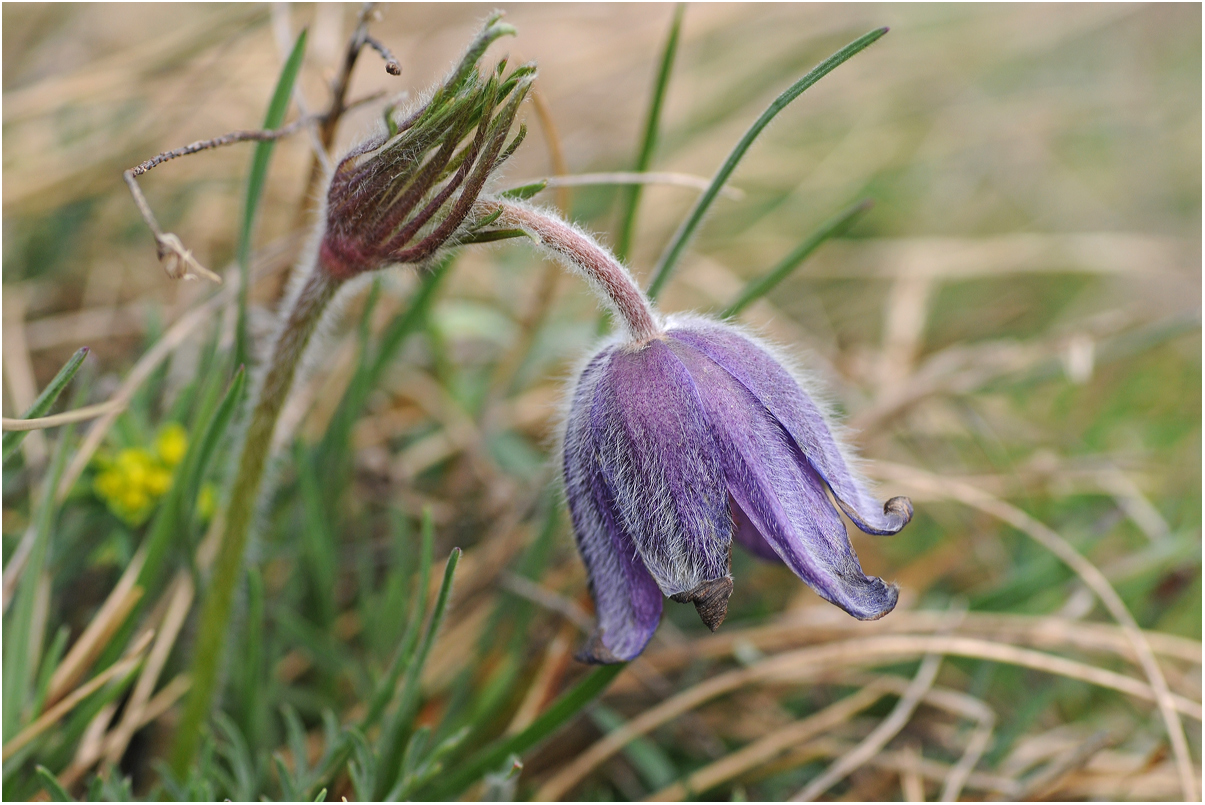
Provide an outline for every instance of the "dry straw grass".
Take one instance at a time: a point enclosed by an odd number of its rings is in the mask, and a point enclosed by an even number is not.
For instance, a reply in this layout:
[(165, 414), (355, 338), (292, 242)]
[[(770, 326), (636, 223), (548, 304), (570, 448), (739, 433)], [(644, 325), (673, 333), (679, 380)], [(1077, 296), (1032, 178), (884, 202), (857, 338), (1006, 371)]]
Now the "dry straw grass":
[[(803, 798), (1193, 799), (1200, 792), (1200, 8), (1176, 6), (878, 7), (701, 5), (689, 8), (655, 179), (645, 193), (631, 264), (644, 274), (707, 176), (766, 100), (850, 34), (888, 23), (893, 33), (808, 93), (752, 150), (733, 181), (741, 196), (723, 199), (663, 300), (666, 309), (718, 308), (834, 210), (868, 194), (879, 204), (850, 237), (830, 244), (743, 319), (808, 356), (853, 425), (870, 474), (893, 494), (911, 494), (920, 517), (893, 542), (856, 541), (866, 566), (903, 584), (900, 610), (880, 622), (860, 624), (822, 606), (782, 568), (740, 565), (731, 620), (714, 636), (672, 610), (651, 649), (617, 679), (603, 700), (625, 723), (600, 736), (584, 720), (527, 758), (518, 793), (545, 800), (588, 795), (666, 800), (738, 794)], [(190, 375), (207, 334), (232, 331), (237, 271), (219, 292), (165, 281), (119, 174), (156, 151), (258, 122), (293, 30), (308, 22), (312, 40), (299, 87), (308, 110), (321, 109), (353, 18), (350, 10), (323, 4), (285, 11), (246, 6), (4, 6), (4, 368), (6, 417), (17, 417), (75, 347), (93, 346), (98, 372), (87, 407), (39, 421), (40, 429), (88, 419), (55, 493), (65, 503), (138, 394), (169, 363), (168, 389)], [(554, 473), (547, 467), (518, 473), (498, 457), (496, 438), (509, 432), (538, 452), (552, 444), (561, 381), (594, 328), (590, 299), (525, 250), (466, 251), (441, 293), (428, 345), (405, 352), (354, 431), (356, 507), (387, 501), (412, 514), (430, 505), (443, 548), (465, 545), (451, 611), (421, 680), (431, 713), (452, 699), (499, 607), (530, 600), (539, 608), (519, 655), (522, 673), (497, 730), (521, 732), (581, 671), (569, 656), (588, 624), (583, 576), (564, 523), (538, 584), (512, 571), (543, 527), (534, 514)], [(540, 60), (531, 137), (507, 171), (511, 179), (565, 174), (549, 198), (602, 233), (613, 225), (609, 192), (582, 183), (626, 179), (669, 7), (544, 4), (511, 9), (514, 55)], [(57, 779), (68, 788), (126, 755), (136, 733), (167, 736), (188, 681), (177, 659), (189, 644), (194, 579), (183, 569), (142, 612), (135, 632), (119, 628), (144, 591), (134, 586), (141, 553), (104, 565), (105, 590), (44, 584), (41, 622), (75, 623), (39, 717), (3, 746), (6, 760), (111, 680), (138, 672), (123, 708), (97, 711)], [(177, 160), (144, 179), (149, 200), (205, 265), (222, 266), (233, 254), (247, 153), (236, 148)], [(301, 241), (313, 139), (302, 135), (279, 143), (263, 207), (252, 274), (253, 332), (261, 337)], [(389, 7), (372, 31), (401, 61), (405, 86), (421, 87), (437, 76), (485, 9), (471, 4)], [(340, 328), (284, 415), (286, 435), (313, 442), (325, 431), (357, 350), (355, 327)], [(6, 481), (4, 608), (37, 533)], [(330, 635), (341, 646), (367, 639), (351, 561), (337, 570), (341, 608)], [(272, 660), (275, 685), (303, 687), (316, 671), (313, 653), (296, 644)], [(378, 334), (414, 291), (413, 277), (388, 277), (368, 328)], [(58, 431), (34, 431), (21, 445), (26, 468), (45, 467)], [(356, 73), (349, 99), (399, 87), (377, 64)], [(447, 363), (473, 367), (486, 401), (473, 409)], [(278, 560), (261, 568), (268, 597), (285, 589), (294, 567)], [(336, 137), (346, 144), (378, 113), (371, 105), (350, 111)], [(116, 634), (127, 635), (118, 663), (88, 677)], [(648, 755), (672, 762), (672, 781), (648, 776)], [(340, 717), (356, 718), (364, 703), (348, 702)], [(348, 302), (353, 323), (364, 295)], [(496, 666), (469, 675), (479, 685)]]

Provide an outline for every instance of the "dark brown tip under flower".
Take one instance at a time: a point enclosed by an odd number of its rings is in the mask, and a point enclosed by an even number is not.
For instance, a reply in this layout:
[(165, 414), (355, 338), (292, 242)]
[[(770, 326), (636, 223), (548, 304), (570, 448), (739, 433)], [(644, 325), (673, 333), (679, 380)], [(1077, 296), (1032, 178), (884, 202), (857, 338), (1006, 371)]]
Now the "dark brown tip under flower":
[(702, 621), (713, 632), (719, 628), (726, 616), (727, 604), (733, 589), (733, 581), (730, 574), (721, 578), (705, 581), (690, 591), (676, 594), (670, 597), (675, 601), (681, 603), (693, 602)]
[(624, 662), (616, 656), (604, 645), (601, 632), (595, 631), (575, 656), (577, 660), (584, 663), (600, 665), (613, 664)]

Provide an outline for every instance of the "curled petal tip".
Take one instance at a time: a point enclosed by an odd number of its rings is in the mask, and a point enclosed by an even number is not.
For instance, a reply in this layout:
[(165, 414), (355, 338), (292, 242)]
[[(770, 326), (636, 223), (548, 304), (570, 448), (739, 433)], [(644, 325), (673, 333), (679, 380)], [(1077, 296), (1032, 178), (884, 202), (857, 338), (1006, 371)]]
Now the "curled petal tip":
[(733, 581), (731, 575), (726, 576), (701, 583), (691, 591), (675, 594), (671, 598), (680, 603), (693, 602), (702, 621), (712, 632), (716, 631), (725, 619), (728, 601), (733, 589)]
[(595, 631), (575, 656), (578, 661), (585, 663), (599, 665), (617, 664), (625, 661), (612, 653), (604, 644), (601, 632)]
[(902, 521), (900, 527), (907, 524), (912, 519), (914, 512), (913, 507), (909, 498), (905, 496), (897, 496), (889, 499), (884, 505), (884, 514), (889, 517), (896, 518)]

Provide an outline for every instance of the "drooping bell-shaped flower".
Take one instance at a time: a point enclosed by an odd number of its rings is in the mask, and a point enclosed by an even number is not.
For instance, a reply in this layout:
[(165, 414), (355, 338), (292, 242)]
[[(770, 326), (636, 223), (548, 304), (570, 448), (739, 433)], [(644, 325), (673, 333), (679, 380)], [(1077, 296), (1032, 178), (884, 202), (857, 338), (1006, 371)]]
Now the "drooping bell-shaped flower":
[(507, 74), (505, 59), (483, 79), (477, 64), (491, 42), (515, 30), (492, 16), (443, 84), (414, 109), (403, 115), (391, 107), (385, 113), (385, 130), (354, 148), (336, 164), (327, 192), (326, 223), (318, 254), (320, 267), (332, 277), (342, 280), (395, 263), (424, 263), (444, 247), (472, 241), (473, 232), (491, 222), (473, 215), (474, 205), (491, 175), (510, 157), (525, 136), (524, 126), (508, 144), (509, 132), (536, 73), (534, 64), (523, 64)]
[(714, 630), (723, 622), (732, 588), (730, 553), (733, 540), (760, 558), (784, 562), (820, 595), (860, 619), (876, 619), (890, 612), (898, 598), (897, 587), (863, 573), (839, 511), (864, 532), (881, 535), (898, 533), (913, 517), (911, 502), (902, 496), (880, 504), (854, 470), (828, 419), (801, 381), (768, 346), (735, 325), (697, 316), (661, 318), (625, 268), (593, 238), (550, 212), (508, 199), (483, 198), (477, 209), (500, 227), (517, 229), (586, 278), (624, 331), (597, 351), (583, 366), (570, 402), (563, 440), (563, 474), (578, 547), (585, 562), (597, 615), (597, 629), (578, 658), (603, 664), (629, 660), (640, 654), (658, 627), (664, 596), (695, 605), (704, 623)]
[(824, 412), (769, 347), (735, 326), (699, 317), (670, 319), (656, 338), (614, 341), (592, 357), (581, 372), (568, 416), (564, 441), (564, 477), (578, 544), (587, 567), (598, 616), (597, 630), (581, 654), (583, 660), (606, 663), (632, 659), (644, 649), (659, 623), (663, 594), (681, 602), (694, 602), (703, 621), (714, 630), (724, 618), (731, 590), (730, 552), (733, 539), (756, 556), (784, 562), (817, 593), (859, 619), (876, 619), (890, 612), (897, 602), (897, 587), (863, 573), (837, 509), (868, 534), (895, 534), (913, 517), (909, 499), (898, 496), (880, 504), (853, 470)]

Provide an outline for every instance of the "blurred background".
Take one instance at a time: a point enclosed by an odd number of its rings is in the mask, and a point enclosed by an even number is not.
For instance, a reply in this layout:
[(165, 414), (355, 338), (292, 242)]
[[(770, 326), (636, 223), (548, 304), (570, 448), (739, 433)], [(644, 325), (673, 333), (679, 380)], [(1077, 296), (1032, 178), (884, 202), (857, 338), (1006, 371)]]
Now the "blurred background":
[[(686, 7), (652, 170), (710, 178), (750, 123), (792, 81), (857, 35), (886, 24), (891, 33), (824, 79), (782, 112), (747, 154), (661, 298), (662, 310), (718, 311), (838, 211), (869, 197), (875, 206), (740, 317), (800, 360), (830, 393), (883, 496), (910, 494), (918, 515), (896, 538), (853, 537), (866, 571), (901, 583), (899, 610), (876, 624), (859, 624), (823, 602), (786, 569), (734, 554), (735, 589), (726, 624), (712, 637), (690, 607), (669, 604), (655, 643), (557, 740), (525, 755), (521, 775), (486, 780), (469, 795), (507, 797), (784, 799), (794, 794), (855, 799), (963, 797), (1180, 799), (1186, 790), (1141, 650), (1079, 575), (1049, 551), (1053, 534), (1097, 566), (1144, 630), (1184, 722), (1198, 791), (1201, 693), (1201, 9), (1199, 5), (768, 5), (707, 3)], [(523, 244), (462, 250), (355, 418), (334, 464), (317, 464), (362, 350), (408, 310), (423, 278), (395, 270), (356, 290), (291, 404), (276, 494), (249, 561), (260, 592), (243, 594), (233, 642), (260, 641), (255, 667), (229, 670), (225, 706), (241, 732), (249, 773), (212, 794), (282, 797), (268, 758), (286, 742), (281, 706), (296, 710), (318, 756), (323, 710), (354, 719), (402, 633), (423, 507), (432, 512), (437, 565), (454, 545), (466, 549), (447, 618), (423, 673), (417, 721), (443, 736), (468, 728), (448, 762), (526, 725), (586, 670), (570, 658), (589, 624), (589, 596), (557, 489), (554, 449), (563, 383), (598, 331), (593, 298)], [(310, 30), (297, 92), (309, 112), (324, 110), (358, 10), (346, 5), (6, 4), (3, 9), (3, 414), (18, 417), (78, 347), (91, 347), (72, 408), (126, 394), (131, 403), (82, 454), (89, 427), (33, 432), (4, 473), (5, 592), (53, 450), (68, 437), (67, 471), (39, 594), (38, 642), (65, 628), (67, 652), (108, 600), (145, 536), (149, 514), (125, 509), (98, 479), (119, 453), (163, 443), (168, 422), (187, 422), (189, 385), (231, 341), (230, 299), (186, 320), (215, 288), (166, 279), (120, 172), (161, 151), (259, 124), (297, 31)], [(552, 175), (632, 170), (673, 6), (552, 3), (504, 6), (519, 34), (489, 51), (540, 63), (527, 140), (506, 169), (503, 187)], [(141, 179), (155, 215), (208, 267), (224, 272), (235, 256), (252, 146), (238, 145), (169, 162)], [(105, 740), (119, 725), (125, 689), (50, 728), (35, 753), (5, 764), (5, 795), (33, 796), (35, 760), (70, 787), (85, 784), (108, 750), (139, 795), (153, 794), (179, 691), (116, 750)], [(383, 5), (371, 29), (403, 65), (398, 79), (369, 51), (358, 61), (348, 97), (423, 91), (444, 75), (491, 7), (473, 4)], [(263, 342), (289, 266), (304, 242), (312, 140), (303, 133), (277, 144), (255, 234), (251, 331)], [(642, 195), (628, 263), (642, 282), (699, 193), (690, 187), (650, 185)], [(613, 245), (622, 194), (607, 184), (538, 195)], [(187, 605), (151, 691), (167, 691), (188, 664), (192, 623)], [(380, 100), (347, 113), (336, 137), (343, 149), (380, 120)], [(656, 718), (657, 707), (743, 669), (725, 693)], [(813, 730), (806, 718), (871, 689), (881, 692)], [(641, 736), (608, 755), (595, 742), (625, 728)], [(162, 620), (169, 603), (148, 599), (139, 618)], [(922, 689), (901, 687), (925, 679), (924, 654), (941, 663)], [(341, 775), (329, 798), (356, 793)], [(911, 635), (911, 653), (882, 641)], [(779, 658), (778, 676), (751, 672)], [(312, 467), (346, 469), (334, 482)]]

